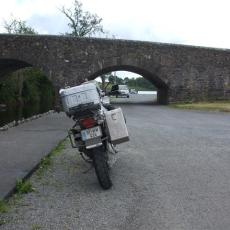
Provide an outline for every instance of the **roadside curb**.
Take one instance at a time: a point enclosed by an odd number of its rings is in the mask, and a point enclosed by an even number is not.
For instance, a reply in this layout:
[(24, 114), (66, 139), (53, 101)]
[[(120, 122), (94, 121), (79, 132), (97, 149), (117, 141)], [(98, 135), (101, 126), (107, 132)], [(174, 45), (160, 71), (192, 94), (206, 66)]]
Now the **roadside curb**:
[[(39, 162), (32, 167), (32, 169), (27, 172), (22, 178), (19, 179), (23, 181), (23, 182), (29, 179), (33, 174), (33, 173), (39, 169), (42, 162), (42, 158), (43, 159), (46, 157), (50, 156), (52, 153), (57, 147), (61, 143), (65, 140), (66, 140), (67, 136), (64, 137), (64, 138), (59, 141), (58, 141), (57, 145), (54, 146), (49, 153), (45, 154), (40, 160), (39, 158)], [(16, 191), (16, 182), (14, 186), (3, 198), (0, 199), (1, 200), (7, 200), (5, 201), (9, 200)]]
[(15, 121), (15, 120), (1, 127), (0, 128), (0, 132), (2, 131), (6, 131), (10, 128), (12, 128), (19, 125), (24, 123), (27, 122), (34, 120), (35, 120), (42, 117), (50, 114), (56, 112), (53, 110), (49, 110), (49, 111), (44, 113), (35, 115), (31, 117), (24, 119), (23, 117), (21, 120)]

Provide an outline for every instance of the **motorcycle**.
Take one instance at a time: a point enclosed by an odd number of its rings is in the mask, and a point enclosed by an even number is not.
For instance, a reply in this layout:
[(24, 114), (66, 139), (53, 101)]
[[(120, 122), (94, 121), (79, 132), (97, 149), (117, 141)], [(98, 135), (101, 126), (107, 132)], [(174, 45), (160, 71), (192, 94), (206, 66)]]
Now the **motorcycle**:
[(104, 190), (108, 189), (113, 185), (110, 176), (110, 169), (114, 161), (114, 157), (117, 153), (115, 146), (129, 140), (129, 136), (122, 111), (120, 108), (116, 109), (109, 103), (109, 98), (103, 95), (97, 85), (91, 82), (86, 82), (78, 86), (60, 90), (60, 94), (62, 99), (62, 104), (67, 115), (73, 119), (75, 123), (68, 133), (71, 144), (73, 148), (78, 148), (80, 154), (84, 160), (90, 163), (94, 166), (96, 175), (99, 183)]

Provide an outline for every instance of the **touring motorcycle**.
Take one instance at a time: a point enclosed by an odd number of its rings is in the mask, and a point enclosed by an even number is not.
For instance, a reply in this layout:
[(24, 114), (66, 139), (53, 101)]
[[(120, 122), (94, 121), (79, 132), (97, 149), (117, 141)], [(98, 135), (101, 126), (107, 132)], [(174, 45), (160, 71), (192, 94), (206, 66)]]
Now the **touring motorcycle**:
[(114, 108), (109, 101), (109, 97), (105, 96), (95, 82), (85, 82), (82, 84), (74, 87), (62, 89), (59, 91), (61, 98), (63, 107), (66, 114), (74, 120), (74, 124), (68, 133), (72, 147), (78, 149), (83, 159), (90, 163), (94, 166), (99, 183), (103, 189), (108, 189), (113, 185), (110, 176), (110, 169), (113, 162), (114, 156), (117, 152), (115, 145), (128, 141), (129, 137), (124, 116), (123, 115), (121, 108)]

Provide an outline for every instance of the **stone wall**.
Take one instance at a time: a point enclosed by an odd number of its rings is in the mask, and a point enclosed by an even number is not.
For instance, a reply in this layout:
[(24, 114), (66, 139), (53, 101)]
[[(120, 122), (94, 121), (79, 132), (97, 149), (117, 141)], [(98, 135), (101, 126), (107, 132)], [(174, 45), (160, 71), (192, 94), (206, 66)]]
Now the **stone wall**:
[(179, 102), (210, 100), (217, 100), (230, 99), (230, 50), (196, 47), (180, 45), (156, 43), (136, 41), (87, 38), (75, 38), (62, 36), (24, 35), (0, 35), (0, 76), (10, 71), (28, 66), (40, 67), (58, 89), (67, 85), (74, 85), (80, 83), (86, 78), (93, 79), (102, 74), (110, 71), (125, 70), (134, 72), (140, 74), (154, 84), (158, 89), (158, 99), (161, 104), (169, 102)]

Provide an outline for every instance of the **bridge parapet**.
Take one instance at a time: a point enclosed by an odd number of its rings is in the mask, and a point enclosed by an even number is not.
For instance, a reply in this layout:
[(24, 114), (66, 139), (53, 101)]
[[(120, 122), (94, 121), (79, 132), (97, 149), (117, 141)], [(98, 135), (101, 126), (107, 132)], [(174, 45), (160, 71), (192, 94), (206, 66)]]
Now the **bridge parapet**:
[(140, 74), (154, 84), (158, 89), (158, 99), (161, 104), (165, 104), (169, 102), (179, 102), (225, 99), (230, 99), (230, 50), (197, 47), (180, 45), (136, 41), (107, 39), (85, 38), (77, 38), (62, 36), (38, 35), (12, 35), (2, 34), (0, 37), (0, 76), (12, 71), (29, 66), (38, 67), (44, 72), (57, 88), (63, 87), (66, 85), (74, 85), (82, 81), (86, 78), (93, 79), (102, 74), (110, 71), (125, 70)]

